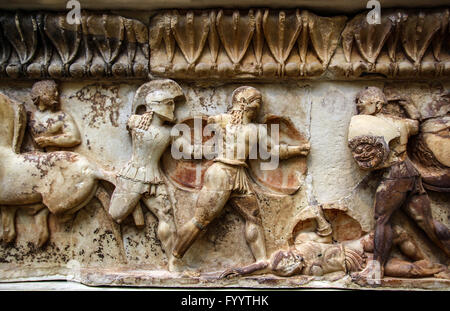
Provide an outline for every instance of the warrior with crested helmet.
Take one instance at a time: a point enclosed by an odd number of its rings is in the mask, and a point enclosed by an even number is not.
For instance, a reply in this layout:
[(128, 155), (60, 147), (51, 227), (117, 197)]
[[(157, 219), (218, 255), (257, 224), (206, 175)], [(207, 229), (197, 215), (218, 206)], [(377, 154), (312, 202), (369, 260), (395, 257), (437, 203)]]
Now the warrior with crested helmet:
[(159, 165), (161, 156), (171, 142), (171, 126), (165, 123), (175, 122), (174, 110), (176, 101), (184, 96), (181, 88), (175, 81), (168, 80), (156, 80), (143, 84), (136, 92), (133, 104), (133, 113), (128, 120), (127, 127), (131, 134), (132, 142), (132, 157), (122, 168), (117, 175), (116, 187), (112, 196), (109, 212), (114, 220), (120, 223), (135, 210), (141, 199), (144, 204), (157, 218), (159, 223), (157, 233), (165, 252), (169, 257), (169, 270), (173, 270), (172, 245), (172, 240), (176, 232), (174, 221), (172, 204), (169, 197), (167, 186), (162, 176)]

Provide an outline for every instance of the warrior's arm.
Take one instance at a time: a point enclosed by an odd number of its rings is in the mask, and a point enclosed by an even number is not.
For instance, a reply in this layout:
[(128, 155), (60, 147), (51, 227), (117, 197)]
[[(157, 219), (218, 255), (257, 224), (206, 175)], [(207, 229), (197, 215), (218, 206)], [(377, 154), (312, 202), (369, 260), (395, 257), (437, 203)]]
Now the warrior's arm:
[[(215, 144), (215, 140), (213, 136), (208, 140), (204, 142), (198, 143), (192, 143), (191, 134), (183, 131), (183, 135), (176, 137), (172, 137), (172, 143), (173, 147), (181, 153), (184, 159), (192, 159), (211, 158), (215, 155), (216, 151)], [(215, 116), (209, 116), (207, 122), (209, 126), (215, 127), (215, 124), (222, 122), (222, 115)], [(211, 134), (215, 131), (213, 128)]]
[(310, 148), (310, 143), (306, 143), (298, 146), (294, 146), (285, 144), (280, 144), (273, 149), (272, 148), (271, 153), (274, 153), (279, 155), (280, 159), (285, 159), (297, 156), (304, 156), (308, 155)]
[(192, 144), (191, 139), (186, 137), (186, 135), (182, 135), (178, 137), (172, 137), (172, 148), (174, 148), (181, 153), (184, 159), (191, 159), (193, 158), (195, 159), (210, 158), (206, 156), (216, 153), (215, 152), (214, 144), (209, 143), (214, 141), (213, 138), (207, 141), (200, 144)]
[(300, 145), (279, 144), (278, 141), (275, 141), (268, 135), (266, 127), (261, 127), (261, 125), (258, 129), (259, 142), (267, 141), (267, 147), (270, 152), (273, 156), (277, 156), (281, 159), (285, 159), (297, 156), (305, 156), (309, 153), (310, 147), (309, 141)]
[(409, 136), (412, 136), (418, 134), (419, 130), (419, 122), (417, 120), (407, 119), (408, 133)]
[(184, 135), (182, 135), (178, 137), (172, 137), (172, 149), (176, 150), (181, 153), (183, 159), (190, 159), (195, 158), (196, 149), (194, 145), (192, 145), (191, 141)]
[(262, 262), (257, 262), (249, 265), (238, 268), (227, 269), (227, 270), (223, 272), (220, 276), (220, 278), (239, 276), (245, 275), (256, 274), (261, 274), (270, 272), (269, 269), (269, 263), (266, 261), (260, 261)]

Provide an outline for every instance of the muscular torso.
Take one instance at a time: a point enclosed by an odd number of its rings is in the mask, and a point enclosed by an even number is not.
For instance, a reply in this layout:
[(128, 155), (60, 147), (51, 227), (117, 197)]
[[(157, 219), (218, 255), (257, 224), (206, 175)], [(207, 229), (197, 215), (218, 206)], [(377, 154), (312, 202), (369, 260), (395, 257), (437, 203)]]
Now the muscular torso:
[(125, 168), (121, 171), (121, 175), (128, 178), (149, 183), (159, 183), (163, 181), (159, 170), (159, 162), (162, 155), (170, 143), (171, 139), (170, 132), (170, 128), (167, 126), (156, 126), (152, 124), (146, 129), (139, 128), (139, 123), (142, 116), (137, 115), (133, 115), (128, 123), (132, 138), (132, 156)]
[(389, 123), (397, 129), (399, 133), (399, 137), (394, 141), (389, 144), (390, 150), (390, 154), (384, 166), (389, 166), (395, 163), (400, 162), (405, 160), (407, 155), (406, 153), (408, 141), (409, 137), (418, 133), (418, 121), (410, 119), (402, 118), (397, 117), (383, 114), (378, 114), (375, 116)]
[(210, 123), (214, 123), (221, 134), (223, 151), (215, 160), (229, 164), (238, 165), (246, 165), (245, 162), (247, 159), (252, 148), (256, 148), (258, 143), (258, 131), (260, 125), (252, 123), (246, 124), (231, 124), (231, 115), (227, 114), (224, 114), (212, 117), (207, 121)]

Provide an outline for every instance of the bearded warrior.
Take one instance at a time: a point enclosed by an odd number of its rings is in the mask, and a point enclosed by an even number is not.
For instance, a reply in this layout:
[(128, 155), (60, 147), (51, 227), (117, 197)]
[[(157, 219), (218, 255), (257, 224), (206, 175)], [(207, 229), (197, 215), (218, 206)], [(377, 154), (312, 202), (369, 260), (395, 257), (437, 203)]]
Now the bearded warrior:
[(232, 97), (232, 109), (230, 113), (209, 117), (207, 122), (216, 126), (219, 143), (224, 147), (216, 156), (213, 163), (206, 171), (204, 177), (204, 183), (199, 193), (195, 208), (195, 215), (179, 229), (173, 253), (176, 257), (181, 258), (198, 237), (201, 231), (205, 230), (210, 223), (220, 214), (227, 202), (228, 202), (241, 213), (245, 220), (245, 237), (254, 257), (258, 261), (266, 259), (265, 241), (257, 198), (254, 190), (247, 174), (247, 160), (252, 149), (256, 148), (257, 142), (267, 141), (272, 155), (283, 159), (295, 156), (306, 155), (309, 150), (309, 143), (301, 146), (276, 145), (268, 135), (266, 127), (252, 122), (256, 117), (261, 105), (262, 97), (260, 92), (253, 87), (243, 86), (234, 91)]

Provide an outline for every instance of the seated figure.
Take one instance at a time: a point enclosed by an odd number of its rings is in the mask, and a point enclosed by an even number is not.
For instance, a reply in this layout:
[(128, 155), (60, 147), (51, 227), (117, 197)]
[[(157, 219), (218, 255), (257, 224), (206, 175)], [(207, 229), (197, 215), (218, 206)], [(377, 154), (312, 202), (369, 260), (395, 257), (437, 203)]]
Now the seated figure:
[(39, 147), (44, 148), (50, 147), (50, 149), (70, 148), (79, 145), (81, 141), (80, 133), (76, 124), (72, 117), (60, 109), (59, 97), (57, 85), (53, 80), (38, 81), (33, 85), (31, 95), (33, 102), (36, 106), (37, 110), (29, 115), (29, 127), (34, 140)]

